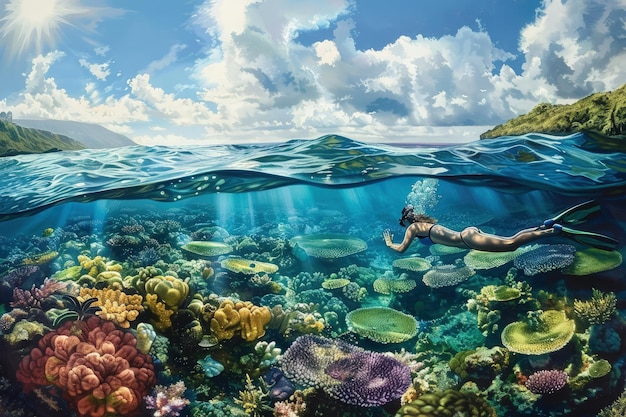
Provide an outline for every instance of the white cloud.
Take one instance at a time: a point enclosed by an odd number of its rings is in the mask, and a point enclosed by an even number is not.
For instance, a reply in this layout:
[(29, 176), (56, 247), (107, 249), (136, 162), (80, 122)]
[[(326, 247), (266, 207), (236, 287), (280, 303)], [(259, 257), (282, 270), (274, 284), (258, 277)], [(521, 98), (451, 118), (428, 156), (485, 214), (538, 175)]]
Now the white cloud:
[[(626, 82), (626, 16), (624, 0), (546, 0), (537, 18), (520, 33), (520, 50), (525, 61), (519, 74), (506, 64), (514, 55), (497, 47), (485, 29), (458, 28), (457, 33), (436, 38), (402, 36), (380, 49), (358, 50), (353, 35), (359, 30), (350, 18), (355, 3), (347, 0), (206, 0), (191, 19), (205, 41), (204, 55), (195, 62), (190, 82), (178, 84), (171, 92), (153, 85), (150, 75), (171, 65), (186, 45), (174, 44), (162, 58), (147, 65), (145, 70), (126, 81), (128, 88), (121, 97), (88, 83), (83, 97), (71, 97), (48, 73), (50, 66), (64, 54), (56, 52), (35, 58), (20, 98), (13, 111), (19, 117), (44, 117), (90, 121), (129, 132), (141, 143), (151, 144), (187, 141), (227, 142), (275, 141), (337, 133), (363, 140), (404, 140), (429, 136), (456, 140), (527, 111), (540, 101), (567, 102), (597, 91), (614, 89)], [(306, 46), (297, 41), (299, 32), (334, 27), (332, 37)], [(81, 63), (99, 80), (109, 76), (108, 64)], [(194, 85), (201, 85), (195, 97), (189, 94)], [(449, 126), (476, 125), (460, 130)], [(144, 128), (147, 121), (158, 128)], [(176, 95), (185, 92), (186, 99)]]
[(101, 81), (105, 81), (108, 76), (110, 75), (109, 62), (99, 64), (93, 63), (89, 63), (85, 58), (79, 59), (79, 64), (83, 67), (87, 68), (92, 75), (97, 79)]
[(163, 69), (176, 62), (178, 58), (178, 54), (182, 51), (188, 47), (184, 44), (173, 44), (170, 48), (167, 54), (158, 60), (153, 61), (149, 63), (145, 70), (140, 72), (151, 74)]

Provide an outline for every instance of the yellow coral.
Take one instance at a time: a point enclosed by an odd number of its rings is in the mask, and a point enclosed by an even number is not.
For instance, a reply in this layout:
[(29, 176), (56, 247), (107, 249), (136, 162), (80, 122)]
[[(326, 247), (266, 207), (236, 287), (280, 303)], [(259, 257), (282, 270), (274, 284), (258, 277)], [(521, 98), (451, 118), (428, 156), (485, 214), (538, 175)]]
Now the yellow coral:
[(148, 309), (153, 315), (151, 322), (156, 329), (162, 332), (166, 331), (168, 329), (172, 326), (171, 316), (175, 311), (168, 309), (164, 303), (158, 300), (158, 296), (155, 294), (146, 294), (144, 301), (144, 307)]
[(117, 289), (107, 288), (103, 289), (81, 288), (78, 298), (81, 302), (85, 302), (88, 298), (97, 298), (98, 300), (92, 305), (100, 307), (100, 311), (96, 313), (100, 318), (114, 322), (123, 328), (130, 328), (130, 322), (135, 320), (143, 309), (142, 302), (142, 296), (137, 294), (133, 295), (126, 294)]
[(187, 283), (181, 279), (171, 276), (155, 276), (146, 281), (145, 286), (146, 295), (149, 294), (154, 294), (158, 296), (159, 301), (163, 302), (168, 308), (175, 310), (183, 303), (189, 294), (189, 287)]
[(78, 255), (77, 260), (78, 258), (79, 263), (84, 270), (87, 271), (87, 274), (95, 278), (99, 273), (106, 271), (115, 271), (120, 272), (122, 269), (122, 265), (113, 263), (115, 262), (105, 260), (107, 259), (101, 256), (96, 256), (92, 259), (85, 255)]
[(255, 305), (248, 301), (244, 302), (240, 301), (224, 300), (213, 316), (210, 326), (213, 333), (219, 340), (231, 339), (238, 332), (244, 341), (252, 341), (262, 337), (265, 333), (265, 328), (271, 319), (271, 312), (267, 306), (260, 307)]

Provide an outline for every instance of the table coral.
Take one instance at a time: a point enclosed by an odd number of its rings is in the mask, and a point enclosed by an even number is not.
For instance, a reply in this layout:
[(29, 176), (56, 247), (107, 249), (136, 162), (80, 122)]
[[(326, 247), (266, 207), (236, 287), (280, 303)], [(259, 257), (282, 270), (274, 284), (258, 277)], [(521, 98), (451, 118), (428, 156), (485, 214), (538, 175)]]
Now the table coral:
[(46, 333), (29, 355), (25, 356), (20, 363), (16, 378), (25, 385), (23, 390), (28, 391), (39, 385), (54, 385), (62, 390), (64, 396), (70, 405), (80, 416), (101, 417), (107, 415), (128, 415), (137, 410), (143, 398), (155, 383), (155, 375), (151, 357), (140, 352), (135, 347), (136, 339), (132, 333), (117, 329), (112, 322), (103, 322), (97, 317), (92, 317), (83, 323), (82, 332), (75, 332), (75, 322), (67, 322), (57, 330)]
[(250, 302), (234, 301), (228, 299), (223, 301), (215, 312), (211, 320), (210, 327), (214, 335), (220, 340), (231, 339), (236, 333), (240, 334), (241, 338), (246, 341), (252, 341), (265, 335), (265, 328), (271, 319), (271, 312), (269, 308), (265, 306), (261, 307), (254, 305)]
[(555, 310), (549, 310), (541, 312), (530, 320), (519, 321), (508, 324), (502, 331), (501, 338), (503, 345), (513, 352), (531, 355), (537, 355), (557, 351), (566, 345), (574, 335), (575, 329), (575, 324), (573, 320), (568, 319), (563, 311)]
[(371, 307), (354, 310), (347, 314), (346, 319), (346, 323), (349, 329), (362, 336), (380, 343), (400, 343), (412, 338), (417, 334), (418, 328), (417, 320), (412, 316), (390, 308), (384, 307)]
[(581, 251), (577, 251), (574, 255), (574, 262), (570, 265), (562, 270), (563, 274), (580, 276), (589, 275), (614, 269), (622, 264), (622, 255), (617, 251), (607, 251), (595, 248), (589, 248)]
[(461, 262), (454, 263), (456, 264), (437, 265), (424, 274), (422, 281), (429, 287), (434, 288), (438, 288), (456, 285), (468, 279), (476, 273), (471, 267), (467, 266)]
[(525, 275), (532, 276), (542, 273), (548, 272), (553, 270), (565, 268), (574, 262), (576, 249), (573, 245), (562, 244), (552, 245), (543, 244), (536, 245), (535, 249), (526, 252), (515, 257), (514, 262), (515, 267), (523, 270)]
[(346, 257), (363, 251), (367, 249), (367, 243), (363, 240), (345, 235), (337, 234), (312, 234), (308, 235), (295, 236), (290, 240), (290, 244), (296, 253), (303, 251), (306, 255), (323, 260), (332, 260)]
[(221, 261), (221, 267), (235, 273), (247, 275), (264, 274), (272, 274), (278, 271), (278, 266), (271, 263), (258, 261), (237, 257), (230, 257)]
[(78, 298), (80, 302), (84, 302), (90, 298), (97, 298), (93, 305), (101, 308), (96, 313), (100, 318), (114, 322), (123, 328), (129, 328), (132, 321), (136, 320), (140, 312), (144, 310), (142, 304), (143, 298), (140, 294), (129, 295), (124, 293), (118, 289), (107, 288), (103, 289), (81, 288)]

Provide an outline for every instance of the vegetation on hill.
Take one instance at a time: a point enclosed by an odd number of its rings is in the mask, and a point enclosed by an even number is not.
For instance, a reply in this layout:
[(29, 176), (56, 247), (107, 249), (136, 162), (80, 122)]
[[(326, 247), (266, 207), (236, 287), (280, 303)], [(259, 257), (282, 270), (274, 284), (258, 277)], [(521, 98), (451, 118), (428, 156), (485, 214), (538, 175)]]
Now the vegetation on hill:
[(0, 156), (5, 156), (28, 153), (40, 153), (64, 150), (73, 150), (86, 149), (83, 144), (66, 136), (59, 135), (46, 131), (21, 127), (5, 120), (0, 120)]
[(508, 135), (521, 135), (533, 132), (560, 135), (571, 134), (583, 130), (596, 131), (609, 136), (626, 135), (626, 84), (612, 92), (595, 93), (569, 105), (554, 105), (547, 103), (539, 104), (526, 114), (510, 120), (482, 134), (479, 138), (484, 139)]

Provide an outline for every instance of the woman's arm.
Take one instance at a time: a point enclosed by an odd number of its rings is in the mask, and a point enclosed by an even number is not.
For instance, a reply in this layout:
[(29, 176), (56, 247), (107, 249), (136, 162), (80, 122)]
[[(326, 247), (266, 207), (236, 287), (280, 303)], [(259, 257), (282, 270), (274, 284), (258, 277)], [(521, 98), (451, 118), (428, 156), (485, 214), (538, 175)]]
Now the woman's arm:
[(402, 253), (406, 251), (416, 236), (417, 230), (414, 223), (407, 228), (405, 233), (403, 241), (399, 244), (393, 244), (393, 236), (389, 229), (384, 230), (383, 235), (386, 245), (390, 248), (398, 252)]

